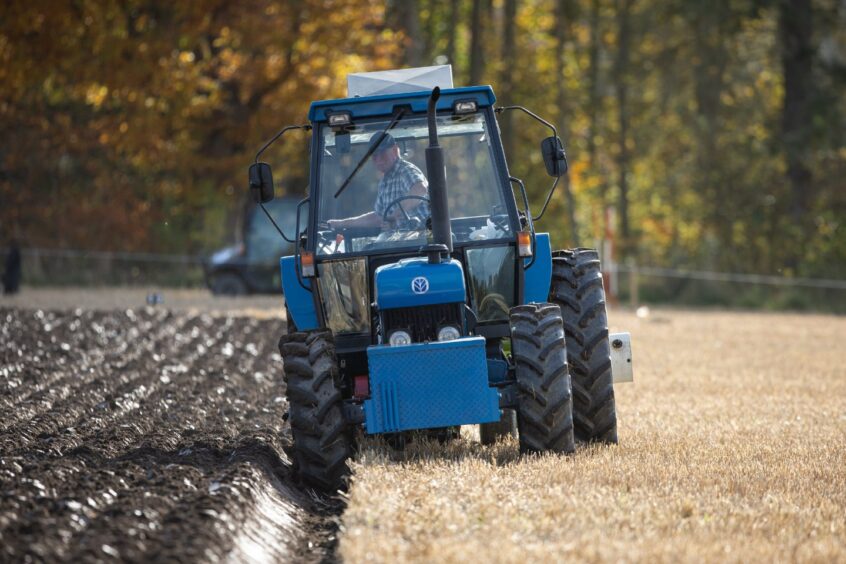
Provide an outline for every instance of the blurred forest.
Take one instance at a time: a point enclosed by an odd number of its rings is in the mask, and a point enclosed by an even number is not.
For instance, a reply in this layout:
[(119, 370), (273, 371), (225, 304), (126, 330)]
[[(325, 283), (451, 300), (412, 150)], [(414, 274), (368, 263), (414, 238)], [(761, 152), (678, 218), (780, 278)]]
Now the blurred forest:
[[(491, 84), (501, 104), (520, 104), (557, 123), (572, 167), (539, 227), (553, 232), (559, 246), (594, 245), (606, 230), (604, 208), (613, 205), (619, 250), (640, 264), (809, 277), (846, 279), (846, 0), (427, 0), (380, 2), (361, 0), (197, 0), (190, 2), (79, 0), (67, 2), (6, 0), (0, 10), (0, 245), (17, 235), (24, 246), (179, 253), (202, 253), (233, 237), (247, 202), (246, 168), (259, 145), (285, 124), (304, 123), (311, 100), (346, 96), (346, 73), (452, 63), (456, 85)], [(511, 173), (524, 179), (538, 209), (550, 184), (540, 158), (539, 143), (547, 132), (524, 116), (510, 112), (500, 116)], [(294, 132), (268, 154), (281, 194), (304, 194), (308, 182), (308, 136)]]

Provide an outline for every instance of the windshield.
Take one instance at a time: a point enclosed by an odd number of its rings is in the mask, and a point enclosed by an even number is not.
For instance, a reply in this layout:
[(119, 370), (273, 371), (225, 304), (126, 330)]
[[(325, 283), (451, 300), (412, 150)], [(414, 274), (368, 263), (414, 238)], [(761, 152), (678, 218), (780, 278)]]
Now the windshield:
[[(358, 121), (350, 132), (337, 134), (325, 124), (321, 129), (317, 252), (324, 255), (404, 247), (417, 248), (430, 240), (428, 194), (424, 148), (428, 147), (428, 130), (425, 115), (401, 119), (356, 173), (356, 168), (380, 134), (390, 123), (390, 119)], [(495, 167), (493, 150), (484, 115), (478, 113), (465, 116), (442, 116), (437, 118), (439, 141), (444, 150), (449, 205), (454, 242), (501, 239), (512, 236), (504, 195)], [(336, 199), (335, 193), (352, 174), (350, 182)]]

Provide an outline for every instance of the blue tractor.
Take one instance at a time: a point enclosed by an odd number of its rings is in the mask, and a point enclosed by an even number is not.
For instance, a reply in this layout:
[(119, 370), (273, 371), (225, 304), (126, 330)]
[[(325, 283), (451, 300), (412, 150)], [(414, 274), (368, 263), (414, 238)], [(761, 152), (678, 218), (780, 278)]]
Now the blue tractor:
[[(533, 217), (523, 183), (509, 174), (496, 117), (502, 111), (521, 110), (552, 130), (540, 145), (547, 172), (556, 179), (545, 203), (567, 168), (565, 153), (553, 126), (521, 107), (495, 107), (495, 94), (490, 86), (421, 89), (407, 86), (394, 93), (313, 102), (306, 125), (286, 127), (261, 149), (249, 171), (250, 189), (260, 204), (274, 198), (270, 165), (259, 161), (260, 154), (287, 130), (311, 131), (310, 195), (298, 205), (295, 235), (295, 254), (280, 259), (288, 326), (278, 345), (283, 359), (292, 441), (289, 454), (303, 482), (328, 492), (343, 488), (357, 434), (385, 435), (394, 445), (419, 434), (449, 441), (461, 425), (479, 425), (482, 442), (491, 443), (504, 435), (517, 436), (521, 452), (572, 453), (576, 441), (618, 442), (613, 380), (630, 380), (631, 363), (628, 333), (609, 336), (603, 282), (597, 251), (585, 249), (552, 251), (548, 234), (535, 232)], [(402, 175), (377, 164), (387, 158), (406, 168)]]

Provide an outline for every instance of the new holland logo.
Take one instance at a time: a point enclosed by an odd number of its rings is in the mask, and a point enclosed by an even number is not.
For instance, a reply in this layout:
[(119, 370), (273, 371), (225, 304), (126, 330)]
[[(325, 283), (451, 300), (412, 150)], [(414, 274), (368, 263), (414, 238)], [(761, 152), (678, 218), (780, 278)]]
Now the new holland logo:
[(427, 278), (423, 277), (417, 277), (412, 280), (411, 285), (412, 291), (416, 294), (423, 294), (429, 291), (429, 282)]

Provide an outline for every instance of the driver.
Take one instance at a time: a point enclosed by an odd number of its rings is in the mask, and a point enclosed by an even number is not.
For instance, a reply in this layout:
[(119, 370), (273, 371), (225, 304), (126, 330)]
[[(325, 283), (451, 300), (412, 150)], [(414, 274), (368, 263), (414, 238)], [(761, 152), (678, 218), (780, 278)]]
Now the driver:
[[(401, 158), (396, 141), (390, 134), (386, 134), (379, 146), (372, 154), (371, 158), (376, 168), (382, 175), (378, 185), (378, 191), (373, 211), (352, 218), (328, 220), (328, 226), (334, 230), (351, 227), (370, 227), (381, 226), (385, 229), (391, 225), (384, 225), (383, 218), (391, 203), (405, 196), (416, 196), (428, 198), (428, 182), (422, 171), (412, 163)], [(415, 198), (409, 198), (392, 205), (387, 217), (395, 223), (405, 217), (400, 208), (404, 209), (411, 219), (419, 219), (422, 224), (430, 215), (428, 203)], [(379, 140), (380, 132), (371, 137), (369, 142), (371, 147)]]

